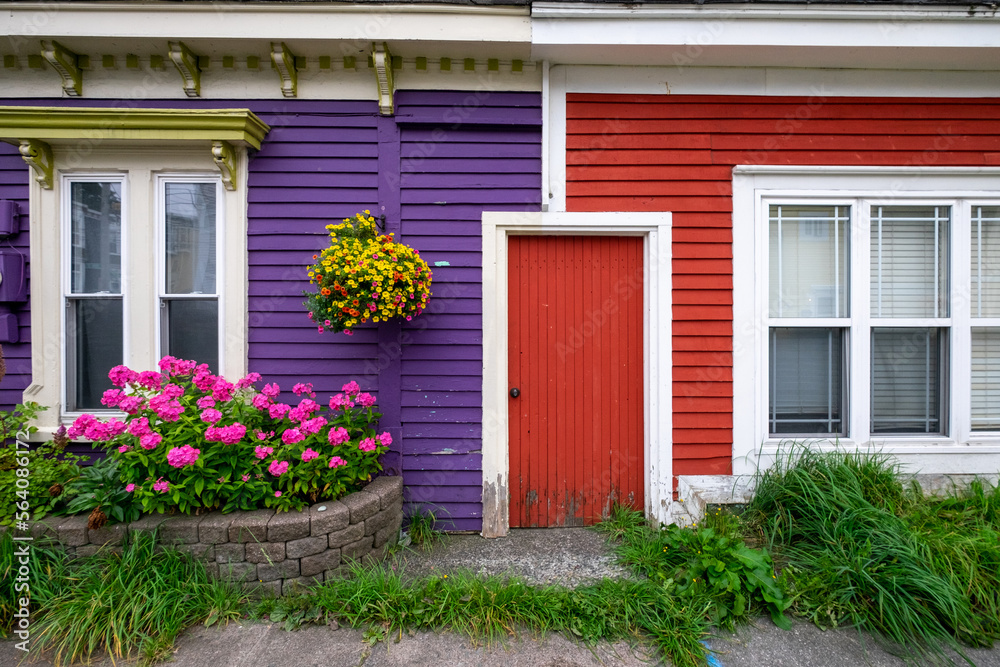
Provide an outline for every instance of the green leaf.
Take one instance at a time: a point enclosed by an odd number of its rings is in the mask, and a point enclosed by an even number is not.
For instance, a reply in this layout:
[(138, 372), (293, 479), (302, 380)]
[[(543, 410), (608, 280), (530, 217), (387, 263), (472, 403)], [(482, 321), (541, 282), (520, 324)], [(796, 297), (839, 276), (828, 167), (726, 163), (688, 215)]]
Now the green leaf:
[(783, 630), (790, 631), (792, 628), (791, 622), (783, 612), (771, 607), (770, 611), (772, 620), (776, 626)]
[(203, 491), (205, 486), (205, 482), (203, 478), (198, 478), (195, 483), (195, 491), (196, 495), (201, 495)]

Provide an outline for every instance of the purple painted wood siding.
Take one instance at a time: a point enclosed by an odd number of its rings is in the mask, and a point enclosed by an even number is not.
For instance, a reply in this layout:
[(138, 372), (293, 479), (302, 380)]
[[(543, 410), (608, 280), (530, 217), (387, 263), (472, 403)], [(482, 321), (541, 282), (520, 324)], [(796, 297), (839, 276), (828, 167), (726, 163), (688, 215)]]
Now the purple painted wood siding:
[(541, 127), (540, 95), (533, 93), (436, 93), (404, 91), (397, 94), (397, 119), (402, 129), (400, 180), (403, 239), (418, 249), (434, 270), (433, 295), (429, 311), (403, 328), (410, 335), (403, 351), (401, 417), (405, 446), (403, 460), (407, 502), (434, 510), (446, 526), (459, 530), (481, 530), (482, 354), (481, 220), (483, 211), (536, 211), (540, 209)]
[[(169, 108), (250, 108), (272, 127), (261, 149), (250, 159), (248, 196), (249, 326), (249, 367), (289, 391), (294, 382), (312, 382), (322, 400), (352, 378), (377, 395), (380, 374), (398, 361), (402, 459), (407, 501), (435, 509), (450, 529), (479, 531), (482, 519), (481, 494), (482, 379), (481, 218), (483, 210), (540, 210), (541, 101), (538, 93), (399, 91), (395, 119), (401, 129), (398, 172), (386, 177), (386, 148), (379, 145), (377, 104), (364, 101), (147, 100), (135, 106)], [(418, 248), (434, 269), (434, 295), (429, 312), (402, 327), (403, 355), (380, 347), (376, 328), (359, 329), (355, 335), (318, 334), (303, 312), (301, 291), (307, 287), (304, 268), (325, 242), (325, 225), (366, 208), (376, 211), (394, 178), (398, 188), (402, 239)], [(0, 397), (7, 406), (17, 401), (30, 380), (30, 346), (4, 346), (8, 359), (8, 378), (0, 386)], [(0, 196), (27, 200), (28, 171), (14, 147), (0, 143)], [(102, 100), (4, 100), (6, 104), (96, 106)], [(22, 310), (22, 339), (29, 337), (26, 305)], [(27, 231), (14, 238), (15, 247), (27, 247)]]
[[(6, 365), (6, 375), (0, 383), (0, 407), (7, 409), (22, 401), (22, 393), (31, 382), (30, 313), (28, 303), (19, 304), (0, 304), (0, 312), (17, 314), (19, 343), (1, 343)], [(20, 212), (20, 232), (2, 240), (2, 247), (15, 249), (24, 255), (27, 266), (29, 257), (28, 210), (28, 167), (19, 154), (17, 147), (0, 141), (0, 200), (12, 200), (18, 204)]]

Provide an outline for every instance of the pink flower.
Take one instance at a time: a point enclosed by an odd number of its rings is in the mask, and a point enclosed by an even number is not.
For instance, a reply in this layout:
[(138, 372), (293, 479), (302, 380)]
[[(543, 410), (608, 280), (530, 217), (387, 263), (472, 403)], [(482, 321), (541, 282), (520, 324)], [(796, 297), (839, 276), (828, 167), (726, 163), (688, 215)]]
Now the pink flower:
[(112, 368), (109, 372), (108, 377), (116, 387), (124, 388), (128, 384), (138, 379), (139, 375), (138, 373), (123, 365), (119, 365)]
[(225, 427), (221, 427), (211, 426), (206, 429), (204, 437), (206, 441), (213, 442), (222, 442), (230, 445), (238, 443), (244, 436), (246, 432), (246, 426), (240, 423), (236, 423)]
[(265, 384), (264, 388), (261, 391), (262, 394), (271, 398), (277, 397), (280, 392), (280, 388), (279, 385), (275, 383)]
[(304, 398), (297, 407), (291, 410), (288, 415), (289, 420), (301, 422), (309, 418), (312, 413), (316, 411), (319, 407), (318, 403), (308, 398)]
[(298, 383), (293, 386), (293, 393), (300, 396), (304, 394), (311, 396), (314, 396), (312, 383)]
[(206, 408), (201, 414), (201, 421), (214, 424), (218, 422), (222, 417), (222, 413), (214, 408)]
[(135, 483), (128, 483), (125, 488), (126, 492), (130, 493), (134, 491), (135, 487)]
[(111, 437), (116, 437), (126, 432), (127, 424), (115, 418), (111, 418), (107, 423), (108, 432)]
[(378, 436), (378, 439), (382, 445), (388, 447), (392, 442), (392, 437), (388, 432), (384, 432)]
[(192, 374), (196, 370), (197, 362), (190, 360), (180, 360), (168, 355), (164, 357), (159, 361), (158, 365), (161, 371), (172, 376), (187, 376)]
[(184, 391), (182, 387), (176, 384), (170, 383), (163, 387), (161, 394), (169, 398), (177, 398), (183, 395)]
[(163, 382), (163, 377), (161, 373), (154, 371), (144, 371), (138, 374), (137, 383), (150, 390), (158, 390), (161, 386)]
[(301, 455), (301, 460), (304, 462), (308, 462), (318, 457), (319, 453), (315, 451), (308, 447)]
[(327, 467), (333, 468), (341, 466), (347, 465), (347, 462), (342, 458), (338, 456), (332, 456), (329, 462), (329, 466)]
[(197, 400), (196, 404), (199, 409), (203, 409), (208, 408), (215, 407), (216, 403), (215, 399), (210, 396), (203, 396)]
[(244, 474), (241, 479), (242, 479), (243, 482), (247, 482), (248, 481), (250, 477), (248, 474)]
[(330, 398), (329, 405), (330, 409), (336, 410), (354, 407), (355, 403), (343, 394), (338, 394)]
[(122, 399), (126, 395), (119, 389), (113, 388), (105, 391), (102, 396), (101, 400), (101, 404), (110, 407), (117, 407)]
[(255, 437), (259, 440), (265, 440), (269, 438), (275, 436), (273, 431), (265, 433), (265, 432), (261, 430), (257, 430), (255, 433)]
[(176, 361), (175, 357), (168, 355), (161, 358), (158, 363), (158, 366), (162, 372), (168, 372), (173, 366)]
[(376, 400), (374, 396), (366, 392), (367, 393), (362, 393), (357, 396), (357, 403), (364, 407), (370, 407), (375, 404)]
[(167, 461), (172, 467), (180, 468), (192, 465), (197, 461), (201, 451), (188, 445), (180, 447), (171, 449), (167, 454)]
[(148, 450), (154, 449), (162, 440), (162, 434), (154, 432), (150, 432), (141, 436), (140, 437), (140, 446)]
[(108, 440), (112, 437), (109, 426), (102, 422), (95, 420), (87, 427), (84, 436), (89, 439), (96, 441), (104, 441)]
[(266, 458), (272, 454), (274, 450), (272, 447), (256, 446), (254, 452), (256, 457), (262, 460)]
[(89, 414), (81, 414), (70, 426), (67, 430), (67, 436), (74, 439), (82, 436), (90, 425), (96, 421), (96, 416)]
[(321, 416), (306, 420), (301, 423), (300, 428), (303, 432), (310, 435), (318, 433), (328, 423), (325, 418)]
[(131, 446), (127, 445), (122, 445), (118, 448), (118, 452), (123, 454), (131, 450)]
[(159, 478), (153, 485), (153, 490), (160, 492), (165, 492), (169, 491), (169, 482)]
[(271, 398), (263, 394), (258, 394), (253, 397), (251, 402), (254, 408), (262, 411), (268, 408), (271, 403)]
[(128, 432), (132, 435), (138, 437), (145, 435), (151, 432), (151, 431), (147, 417), (141, 417), (131, 421), (131, 422), (128, 426)]
[(233, 384), (227, 381), (223, 377), (218, 377), (212, 388), (212, 395), (216, 400), (225, 402), (232, 398), (232, 392), (235, 388)]
[(328, 440), (331, 445), (339, 445), (349, 440), (350, 438), (348, 431), (343, 427), (339, 427), (330, 430), (328, 434)]
[(285, 444), (294, 444), (304, 440), (306, 436), (299, 428), (291, 428), (283, 432), (281, 438)]
[(288, 413), (291, 408), (289, 405), (281, 403), (276, 403), (269, 406), (269, 416), (273, 419), (281, 419)]
[(144, 407), (146, 400), (140, 396), (124, 396), (121, 400), (118, 406), (120, 409), (129, 414), (134, 414)]
[(276, 460), (271, 462), (268, 469), (271, 474), (275, 476), (280, 476), (288, 470), (289, 464), (287, 461), (278, 461)]
[(360, 392), (360, 387), (354, 380), (342, 386), (342, 391), (347, 394), (350, 395), (356, 394)]
[(235, 386), (238, 389), (248, 388), (249, 387), (261, 379), (261, 374), (253, 372), (238, 381)]
[(365, 438), (360, 442), (359, 447), (360, 451), (369, 452), (375, 450), (377, 446), (373, 438)]
[(281, 491), (275, 491), (274, 496), (277, 497), (281, 497), (282, 493)]

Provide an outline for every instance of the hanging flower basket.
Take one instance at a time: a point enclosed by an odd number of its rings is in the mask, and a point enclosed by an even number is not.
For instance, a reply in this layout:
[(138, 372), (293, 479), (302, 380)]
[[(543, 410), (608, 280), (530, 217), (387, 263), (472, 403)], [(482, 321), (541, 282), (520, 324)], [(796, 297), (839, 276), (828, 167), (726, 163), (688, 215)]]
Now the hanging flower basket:
[(376, 323), (396, 318), (409, 320), (425, 311), (430, 297), (431, 271), (426, 263), (413, 248), (393, 240), (393, 234), (381, 235), (377, 232), (375, 218), (366, 210), (336, 225), (328, 225), (330, 245), (312, 258), (317, 262), (308, 268), (309, 281), (316, 292), (306, 291), (304, 304), (320, 332), (327, 330), (351, 335), (355, 326), (371, 321)]

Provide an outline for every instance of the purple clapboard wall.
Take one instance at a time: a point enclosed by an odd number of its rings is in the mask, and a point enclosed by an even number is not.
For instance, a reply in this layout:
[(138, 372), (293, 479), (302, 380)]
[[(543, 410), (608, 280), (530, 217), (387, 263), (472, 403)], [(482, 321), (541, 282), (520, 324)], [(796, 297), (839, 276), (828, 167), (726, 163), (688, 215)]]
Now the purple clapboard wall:
[[(249, 367), (288, 392), (294, 382), (312, 382), (322, 400), (352, 378), (377, 395), (386, 416), (382, 425), (399, 435), (389, 465), (402, 467), (409, 502), (434, 510), (454, 530), (478, 530), (481, 526), (481, 386), (482, 382), (481, 217), (483, 210), (538, 210), (540, 205), (541, 101), (538, 93), (399, 91), (395, 119), (379, 118), (375, 101), (248, 100), (148, 100), (134, 106), (170, 108), (250, 108), (272, 127), (261, 149), (250, 159), (248, 199), (249, 297)], [(400, 327), (362, 328), (353, 336), (316, 332), (302, 308), (306, 265), (325, 242), (325, 226), (366, 208), (378, 213), (384, 208), (401, 239), (419, 249), (435, 271), (431, 311)], [(27, 343), (5, 346), (9, 376), (0, 386), (0, 398), (6, 407), (17, 402), (30, 380), (30, 347)], [(14, 147), (0, 143), (0, 197), (20, 199), (26, 208), (29, 172)], [(99, 106), (102, 100), (5, 100), (4, 104)], [(21, 316), (22, 341), (31, 336), (26, 305)], [(11, 242), (27, 251), (27, 218), (21, 233)]]
[[(0, 304), (0, 312), (11, 312), (17, 314), (19, 343), (2, 343), (6, 367), (6, 376), (0, 383), (0, 407), (7, 409), (21, 402), (23, 390), (30, 384), (31, 376), (30, 338), (30, 315), (28, 303), (19, 304)], [(21, 231), (0, 241), (3, 248), (16, 250), (24, 255), (27, 267), (29, 256), (28, 211), (28, 168), (15, 146), (0, 141), (0, 200), (10, 200), (17, 203), (21, 215), (19, 219)]]
[(397, 120), (401, 129), (400, 189), (403, 239), (418, 249), (434, 270), (434, 295), (428, 312), (402, 329), (409, 334), (402, 352), (401, 417), (405, 446), (403, 465), (407, 501), (433, 509), (446, 526), (460, 530), (480, 530), (482, 522), (482, 399), (482, 286), (481, 224), (483, 211), (538, 211), (540, 206), (541, 130), (540, 94), (532, 93), (458, 92), (454, 93), (403, 91), (397, 94)]

